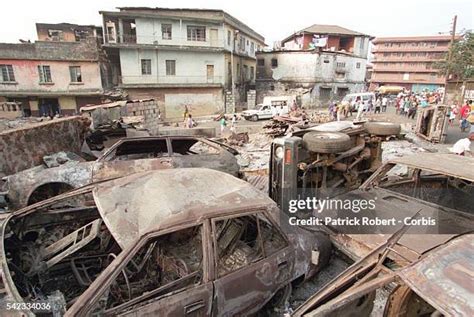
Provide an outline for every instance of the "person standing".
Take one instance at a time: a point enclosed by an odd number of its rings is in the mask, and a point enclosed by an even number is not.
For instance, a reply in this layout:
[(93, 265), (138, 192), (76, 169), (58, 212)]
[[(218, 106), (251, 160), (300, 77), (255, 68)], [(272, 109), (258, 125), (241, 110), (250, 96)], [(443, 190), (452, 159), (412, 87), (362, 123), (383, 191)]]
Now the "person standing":
[(388, 98), (385, 96), (384, 95), (381, 101), (382, 109), (381, 108), (382, 112), (386, 112), (388, 102)]
[(225, 115), (221, 118), (220, 123), (220, 127), (221, 135), (225, 130), (226, 125), (227, 127), (227, 122), (225, 116)]
[(374, 113), (380, 113), (381, 109), (381, 106), (382, 102), (380, 98), (380, 97), (376, 100), (375, 105), (375, 109)]
[(362, 119), (365, 107), (363, 100), (359, 99), (357, 103), (356, 102), (357, 112), (356, 121), (360, 121)]
[(186, 121), (188, 117), (189, 111), (188, 107), (189, 106), (185, 105), (183, 116), (183, 120)]
[(470, 101), (465, 103), (465, 106), (464, 104), (460, 111), (461, 122), (460, 129), (461, 127), (461, 132), (465, 132), (465, 131), (468, 127), (468, 121), (467, 119), (470, 114), (471, 109), (470, 108), (470, 103), (472, 103), (472, 101)]
[(190, 114), (188, 114), (188, 117), (186, 123), (186, 128), (193, 128), (194, 126), (194, 122), (192, 118), (192, 115)]
[(410, 107), (408, 111), (408, 118), (410, 119), (414, 119), (416, 114), (417, 110), (418, 103), (417, 103), (416, 99), (413, 99), (410, 104)]
[(237, 115), (235, 114), (234, 113), (232, 118), (230, 130), (232, 133), (235, 133), (236, 129), (237, 121)]

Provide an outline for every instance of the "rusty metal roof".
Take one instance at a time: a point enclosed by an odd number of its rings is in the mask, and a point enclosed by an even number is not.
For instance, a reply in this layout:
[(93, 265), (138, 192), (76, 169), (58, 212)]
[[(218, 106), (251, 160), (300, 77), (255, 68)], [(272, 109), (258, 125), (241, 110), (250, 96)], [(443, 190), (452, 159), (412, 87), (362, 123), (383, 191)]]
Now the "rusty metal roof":
[(277, 205), (264, 193), (258, 190), (248, 183), (225, 173), (214, 170), (199, 168), (188, 168), (186, 169), (175, 169), (147, 172), (133, 175), (97, 185), (93, 192), (95, 201), (103, 220), (118, 243), (123, 248), (128, 247), (138, 238), (149, 231), (168, 228), (177, 225), (191, 224), (198, 222), (203, 218), (227, 214), (237, 209), (267, 207), (273, 208)]
[(474, 297), (474, 235), (465, 235), (450, 242), (445, 246), (431, 252), (428, 256), (417, 263), (399, 272), (399, 276), (421, 297), (441, 312), (446, 316), (474, 316), (474, 303), (472, 300)]
[(391, 160), (390, 163), (402, 164), (413, 167), (418, 167), (427, 170), (472, 181), (474, 181), (474, 158), (450, 154), (417, 153), (413, 155), (405, 156)]

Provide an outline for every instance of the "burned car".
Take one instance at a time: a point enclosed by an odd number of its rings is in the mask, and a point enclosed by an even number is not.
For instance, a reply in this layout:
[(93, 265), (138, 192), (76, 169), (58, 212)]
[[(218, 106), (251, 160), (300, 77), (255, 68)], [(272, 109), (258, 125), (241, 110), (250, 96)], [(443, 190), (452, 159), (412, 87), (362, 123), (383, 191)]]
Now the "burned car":
[[(307, 316), (374, 316), (382, 315), (388, 317), (436, 316), (474, 316), (474, 308), (472, 300), (474, 295), (472, 275), (473, 271), (472, 264), (474, 256), (474, 235), (468, 234), (458, 236), (425, 253), (422, 258), (402, 265), (388, 260), (395, 251), (392, 249), (403, 235), (406, 228), (402, 229), (390, 237), (388, 241), (355, 263), (311, 297), (293, 312), (294, 317)], [(374, 314), (374, 299), (377, 293), (387, 292), (386, 301), (381, 303), (381, 307)]]
[(269, 173), (269, 193), (272, 199), (281, 206), (285, 206), (289, 200), (294, 199), (301, 195), (310, 193), (320, 196), (338, 193), (356, 188), (362, 184), (381, 164), (381, 142), (386, 139), (396, 137), (400, 132), (400, 125), (386, 122), (368, 122), (363, 125), (345, 121), (322, 124), (314, 127), (294, 132), (288, 136), (275, 139), (272, 144), (270, 156)]
[[(29, 206), (10, 214), (1, 224), (0, 259), (2, 278), (2, 289), (0, 304), (3, 308), (9, 303), (55, 303), (56, 312), (72, 316), (111, 315), (138, 315), (181, 316), (189, 314), (200, 316), (250, 314), (259, 310), (268, 302), (288, 293), (291, 283), (309, 278), (328, 263), (331, 251), (329, 239), (324, 233), (312, 233), (297, 227), (286, 227), (277, 205), (262, 192), (256, 190), (248, 183), (225, 173), (210, 169), (190, 168), (143, 172), (97, 184), (92, 184)], [(28, 314), (33, 312), (24, 310), (11, 313)]]
[(64, 161), (50, 163), (51, 169), (44, 165), (35, 167), (7, 177), (2, 191), (6, 196), (6, 200), (10, 209), (17, 209), (87, 184), (149, 170), (183, 167), (201, 167), (210, 168), (226, 172), (233, 175), (238, 176), (239, 172), (239, 166), (236, 159), (237, 151), (229, 147), (204, 138), (183, 136), (171, 136), (167, 137), (148, 137), (126, 138), (117, 142), (107, 150), (95, 161), (86, 161), (82, 159), (70, 159), (60, 158)]
[[(417, 154), (394, 159), (381, 166), (360, 188), (334, 197), (338, 200), (353, 200), (375, 201), (375, 210), (361, 210), (356, 216), (383, 219), (394, 218), (402, 223), (416, 212), (420, 210), (421, 217), (431, 223), (422, 224), (417, 226), (412, 225), (408, 234), (404, 235), (393, 248), (398, 254), (391, 260), (398, 261), (414, 261), (428, 251), (445, 243), (457, 235), (474, 231), (474, 159), (450, 154), (417, 153)], [(386, 241), (391, 231), (380, 227), (362, 226), (355, 228), (340, 226), (336, 227), (328, 226), (333, 243), (343, 252), (354, 259), (359, 259)], [(326, 212), (326, 216), (341, 218), (355, 215), (351, 210), (343, 210), (337, 209)]]

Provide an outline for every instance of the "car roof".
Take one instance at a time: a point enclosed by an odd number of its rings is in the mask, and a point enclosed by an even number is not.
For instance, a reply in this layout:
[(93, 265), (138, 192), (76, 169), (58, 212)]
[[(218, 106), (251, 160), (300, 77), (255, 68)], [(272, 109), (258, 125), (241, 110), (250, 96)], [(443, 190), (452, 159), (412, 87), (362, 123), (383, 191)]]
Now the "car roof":
[(465, 179), (470, 181), (474, 181), (474, 158), (445, 153), (444, 154), (434, 153), (415, 153), (417, 154), (402, 157), (391, 160), (390, 163), (403, 164), (408, 166), (432, 171), (459, 178)]
[(398, 274), (404, 282), (420, 296), (447, 316), (474, 316), (474, 305), (472, 302), (473, 285), (472, 284), (472, 265), (473, 261), (474, 237), (471, 233), (455, 239), (431, 252), (424, 258), (418, 262), (400, 271)]
[(205, 218), (222, 216), (238, 210), (260, 208), (274, 209), (276, 205), (265, 193), (257, 190), (250, 184), (231, 175), (219, 171), (201, 168), (188, 168), (144, 172), (99, 184), (93, 190), (94, 199), (102, 218), (119, 245), (123, 248), (130, 246), (134, 241), (146, 233), (174, 227), (195, 224)]

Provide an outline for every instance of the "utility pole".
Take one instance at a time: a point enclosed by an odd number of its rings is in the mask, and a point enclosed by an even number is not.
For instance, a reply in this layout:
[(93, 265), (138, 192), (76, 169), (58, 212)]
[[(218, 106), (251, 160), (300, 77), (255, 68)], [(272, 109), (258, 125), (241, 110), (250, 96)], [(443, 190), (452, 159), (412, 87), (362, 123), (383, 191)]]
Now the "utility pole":
[[(452, 59), (452, 55), (453, 47), (455, 40), (455, 36), (457, 20), (457, 15), (455, 15), (453, 19), (451, 34), (451, 39), (448, 53), (447, 64), (449, 65)], [(449, 73), (449, 66), (446, 71), (445, 86), (443, 100), (443, 104), (445, 104), (446, 103), (447, 93)]]

